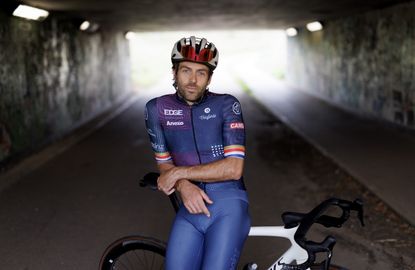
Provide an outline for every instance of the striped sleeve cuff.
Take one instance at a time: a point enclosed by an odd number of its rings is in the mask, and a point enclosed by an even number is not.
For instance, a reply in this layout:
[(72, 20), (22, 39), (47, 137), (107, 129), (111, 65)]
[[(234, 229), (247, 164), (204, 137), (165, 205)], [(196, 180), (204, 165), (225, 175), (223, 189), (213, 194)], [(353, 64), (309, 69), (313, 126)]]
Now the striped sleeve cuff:
[(161, 153), (155, 152), (155, 158), (158, 163), (162, 163), (167, 162), (171, 160), (172, 160), (171, 156), (169, 152), (165, 152)]
[(230, 145), (224, 147), (224, 156), (227, 157), (233, 157), (242, 158), (242, 160), (245, 156), (245, 147), (242, 145)]

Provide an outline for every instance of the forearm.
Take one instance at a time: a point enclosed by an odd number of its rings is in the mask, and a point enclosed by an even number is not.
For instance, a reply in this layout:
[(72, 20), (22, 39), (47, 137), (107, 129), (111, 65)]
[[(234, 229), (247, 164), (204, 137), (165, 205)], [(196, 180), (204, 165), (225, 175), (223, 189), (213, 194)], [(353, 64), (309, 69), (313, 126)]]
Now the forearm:
[[(165, 163), (162, 163), (158, 164), (158, 167), (160, 174), (166, 173), (168, 171), (173, 168), (177, 168), (176, 167), (173, 163), (169, 162)], [(186, 179), (179, 179), (176, 183), (175, 185), (177, 190), (180, 192), (181, 192), (181, 188), (182, 186), (188, 184), (186, 183), (190, 183), (190, 181)]]
[(238, 180), (241, 178), (243, 170), (244, 160), (242, 159), (231, 157), (229, 157), (224, 159), (210, 163), (191, 166), (176, 166), (172, 163), (164, 163), (158, 165), (161, 174), (158, 180), (159, 187), (165, 194), (170, 194), (174, 188), (181, 192), (182, 187), (190, 184), (188, 180), (191, 180), (203, 182), (214, 182), (226, 180)]
[(159, 162), (158, 167), (160, 174), (164, 173), (169, 170), (173, 168), (174, 167), (176, 166), (171, 162), (167, 162), (165, 163), (160, 163)]
[(244, 160), (237, 158), (229, 157), (224, 159), (210, 163), (192, 166), (181, 166), (174, 169), (178, 179), (189, 179), (197, 181), (206, 182), (213, 182), (227, 180), (239, 180), (241, 177), (243, 172)]

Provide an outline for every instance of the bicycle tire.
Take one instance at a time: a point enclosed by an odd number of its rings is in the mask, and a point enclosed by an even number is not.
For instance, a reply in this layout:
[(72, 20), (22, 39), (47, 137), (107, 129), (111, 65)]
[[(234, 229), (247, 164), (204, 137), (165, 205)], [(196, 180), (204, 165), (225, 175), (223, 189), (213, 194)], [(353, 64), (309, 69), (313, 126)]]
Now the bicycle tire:
[(166, 252), (166, 244), (158, 239), (141, 236), (129, 236), (117, 240), (108, 246), (100, 260), (99, 269), (102, 270), (143, 270), (164, 269), (164, 259)]
[(349, 269), (341, 266), (331, 264), (329, 267), (329, 270), (347, 270)]
[[(332, 270), (348, 270), (350, 269), (341, 266), (330, 264), (329, 268), (327, 269)], [(317, 270), (326, 269), (321, 265), (317, 266), (315, 265), (310, 267), (310, 270)]]

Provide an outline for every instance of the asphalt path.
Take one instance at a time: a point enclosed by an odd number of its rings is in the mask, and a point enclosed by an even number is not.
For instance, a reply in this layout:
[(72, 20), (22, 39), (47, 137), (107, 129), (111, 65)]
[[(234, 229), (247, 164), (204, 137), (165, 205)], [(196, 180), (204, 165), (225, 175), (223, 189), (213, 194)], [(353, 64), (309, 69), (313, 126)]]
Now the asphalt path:
[[(174, 214), (168, 200), (163, 194), (139, 188), (137, 179), (145, 173), (156, 169), (155, 163), (144, 125), (143, 108), (146, 101), (152, 96), (173, 91), (166, 80), (157, 87), (140, 92), (136, 101), (110, 121), (67, 149), (23, 176), (0, 192), (0, 252), (2, 260), (0, 269), (15, 270), (42, 270), (49, 269), (70, 270), (97, 269), (100, 257), (106, 246), (114, 240), (123, 236), (139, 234), (166, 240)], [(247, 131), (247, 153), (245, 177), (250, 199), (250, 209), (253, 225), (282, 225), (280, 216), (283, 211), (308, 211), (319, 202), (330, 195), (321, 190), (321, 184), (312, 180), (299, 162), (295, 160), (289, 152), (292, 147), (282, 144), (280, 149), (275, 149), (275, 140), (283, 140), (294, 135), (273, 115), (241, 90), (239, 85), (228, 76), (214, 77), (219, 83), (212, 85), (212, 91), (232, 93), (241, 100)], [(386, 252), (382, 246), (360, 237), (364, 230), (355, 224), (332, 232), (339, 240), (335, 250), (334, 261), (354, 269), (394, 269), (393, 253)], [(275, 238), (256, 237), (248, 240), (242, 255), (240, 265), (254, 260), (263, 269), (274, 261), (288, 245), (287, 241)], [(325, 235), (325, 229), (318, 228), (311, 233), (320, 241)], [(350, 200), (354, 196), (347, 195)]]

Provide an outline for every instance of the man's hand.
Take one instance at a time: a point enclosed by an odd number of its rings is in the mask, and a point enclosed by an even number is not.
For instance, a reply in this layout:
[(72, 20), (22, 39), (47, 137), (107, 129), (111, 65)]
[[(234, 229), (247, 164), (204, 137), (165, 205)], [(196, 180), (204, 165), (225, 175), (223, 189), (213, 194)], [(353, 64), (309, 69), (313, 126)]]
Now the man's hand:
[(159, 177), (157, 181), (158, 187), (158, 189), (168, 195), (172, 194), (175, 190), (174, 187), (176, 183), (179, 179), (178, 171), (177, 167), (173, 167), (169, 169), (162, 172)]
[(209, 204), (213, 203), (205, 192), (195, 185), (186, 180), (182, 180), (179, 184), (180, 186), (178, 189), (181, 195), (182, 200), (184, 205), (188, 211), (192, 214), (198, 214), (202, 213), (209, 217), (210, 217), (210, 213), (206, 206), (205, 202)]

